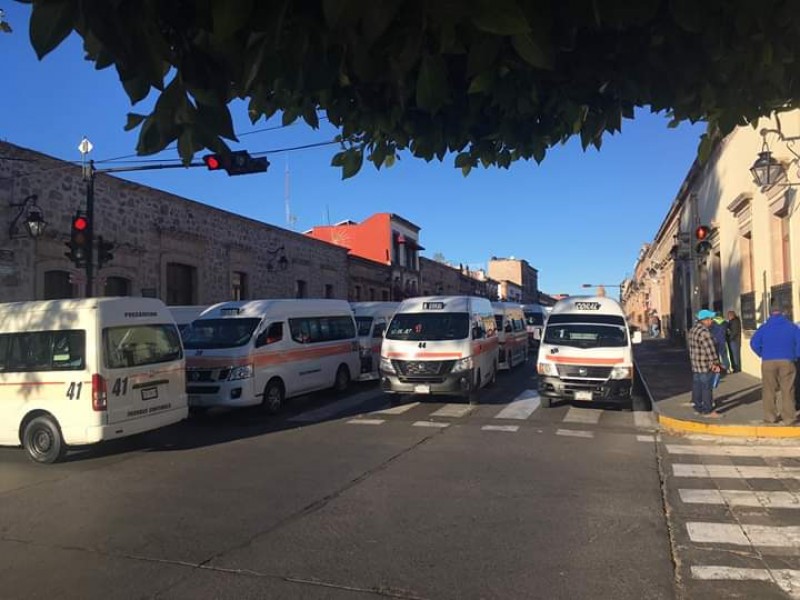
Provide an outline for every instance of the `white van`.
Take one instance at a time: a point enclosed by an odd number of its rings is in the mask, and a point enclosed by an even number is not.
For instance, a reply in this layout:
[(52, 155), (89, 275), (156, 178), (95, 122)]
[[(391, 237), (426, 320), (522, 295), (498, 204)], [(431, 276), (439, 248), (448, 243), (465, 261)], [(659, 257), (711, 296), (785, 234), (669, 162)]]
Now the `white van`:
[(630, 333), (624, 312), (615, 300), (602, 296), (577, 296), (565, 298), (557, 303), (548, 318), (537, 359), (538, 389), (544, 407), (550, 407), (554, 398), (588, 402), (595, 401), (630, 403), (633, 377), (633, 355), (631, 343), (641, 343), (641, 332)]
[(360, 347), (360, 357), (361, 365), (358, 380), (378, 380), (379, 374), (380, 350), (384, 332), (393, 315), (399, 306), (399, 302), (350, 302), (355, 318)]
[(63, 458), (68, 446), (89, 444), (135, 434), (178, 422), (187, 416), (183, 352), (178, 331), (171, 314), (160, 300), (140, 298), (94, 298), (0, 304), (0, 445), (23, 445), (34, 462), (51, 463)]
[(547, 318), (547, 312), (546, 308), (539, 304), (524, 304), (522, 307), (525, 317), (528, 336), (529, 347), (533, 348), (539, 345)]
[(495, 317), (499, 343), (498, 360), (498, 368), (508, 370), (526, 361), (528, 357), (528, 336), (525, 321), (525, 317), (521, 305), (507, 302), (493, 302), (492, 306)]
[(278, 413), (285, 399), (309, 392), (332, 387), (343, 392), (349, 385), (352, 377), (360, 372), (359, 349), (352, 311), (347, 301), (320, 299), (281, 299), (225, 302), (212, 306), (194, 321), (185, 340), (188, 400), (191, 412), (199, 412), (214, 406), (240, 407), (260, 405), (270, 413)]
[(498, 367), (498, 339), (493, 310), (489, 300), (471, 296), (431, 296), (408, 299), (402, 302), (389, 325), (381, 349), (381, 387), (385, 392), (427, 394), (456, 394), (467, 395), (495, 381)]
[(177, 325), (182, 338), (185, 337), (186, 332), (193, 321), (200, 316), (200, 314), (209, 308), (208, 306), (197, 306), (188, 305), (184, 306), (169, 306), (168, 308), (173, 316)]

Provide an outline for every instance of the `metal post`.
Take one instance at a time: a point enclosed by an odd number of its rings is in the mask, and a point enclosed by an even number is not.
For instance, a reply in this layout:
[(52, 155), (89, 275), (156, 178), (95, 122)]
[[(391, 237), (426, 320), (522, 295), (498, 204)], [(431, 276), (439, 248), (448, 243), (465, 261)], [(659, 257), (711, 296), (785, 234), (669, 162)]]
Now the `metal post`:
[(88, 226), (87, 229), (87, 254), (85, 266), (86, 282), (85, 296), (89, 298), (93, 297), (93, 267), (94, 245), (94, 186), (95, 174), (94, 163), (92, 159), (89, 163), (87, 178), (87, 193), (86, 197)]

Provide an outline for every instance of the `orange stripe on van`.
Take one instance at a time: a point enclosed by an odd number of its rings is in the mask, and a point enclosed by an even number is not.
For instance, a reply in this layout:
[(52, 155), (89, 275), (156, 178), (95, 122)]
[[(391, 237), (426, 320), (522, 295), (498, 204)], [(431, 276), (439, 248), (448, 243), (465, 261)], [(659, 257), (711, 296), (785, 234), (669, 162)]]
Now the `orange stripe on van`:
[(257, 352), (250, 356), (233, 358), (215, 357), (187, 357), (187, 368), (206, 368), (243, 366), (251, 363), (259, 367), (305, 360), (310, 360), (357, 351), (357, 345), (349, 341), (344, 343), (323, 347), (306, 348), (284, 351), (275, 351)]
[(415, 358), (461, 358), (462, 354), (457, 352), (420, 352), (415, 354)]
[(547, 360), (557, 363), (591, 365), (612, 365), (624, 362), (624, 358), (602, 358), (580, 357), (574, 357), (554, 355), (549, 355)]

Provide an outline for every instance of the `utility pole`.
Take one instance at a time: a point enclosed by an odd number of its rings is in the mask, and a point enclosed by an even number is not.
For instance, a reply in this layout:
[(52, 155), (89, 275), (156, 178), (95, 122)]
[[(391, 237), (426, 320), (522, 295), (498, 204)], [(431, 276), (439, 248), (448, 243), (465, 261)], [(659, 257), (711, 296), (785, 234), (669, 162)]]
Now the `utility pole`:
[(87, 157), (93, 148), (93, 146), (86, 136), (80, 143), (78, 148), (82, 156), (83, 178), (87, 183), (86, 198), (86, 213), (88, 224), (86, 234), (87, 238), (86, 247), (85, 274), (86, 278), (85, 285), (85, 297), (90, 299), (93, 295), (93, 275), (94, 221), (94, 183), (95, 173), (93, 160), (87, 161)]

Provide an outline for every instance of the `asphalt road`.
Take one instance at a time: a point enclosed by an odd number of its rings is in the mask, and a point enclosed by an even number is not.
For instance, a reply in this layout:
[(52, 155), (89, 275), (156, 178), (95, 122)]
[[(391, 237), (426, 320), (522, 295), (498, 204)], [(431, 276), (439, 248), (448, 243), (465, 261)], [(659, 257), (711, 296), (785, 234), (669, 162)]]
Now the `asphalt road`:
[(439, 599), (490, 598), (673, 598), (674, 575), (658, 470), (657, 443), (645, 415), (606, 407), (558, 406), (548, 410), (537, 406), (530, 365), (500, 376), (496, 385), (483, 393), (477, 406), (443, 398), (417, 403), (415, 398), (392, 398), (363, 383), (348, 397), (319, 394), (295, 401), (279, 419), (250, 411), (213, 414), (159, 431), (71, 454), (67, 462), (49, 466), (34, 465), (17, 449), (0, 449), (0, 598), (297, 598), (324, 599), (390, 598)]

